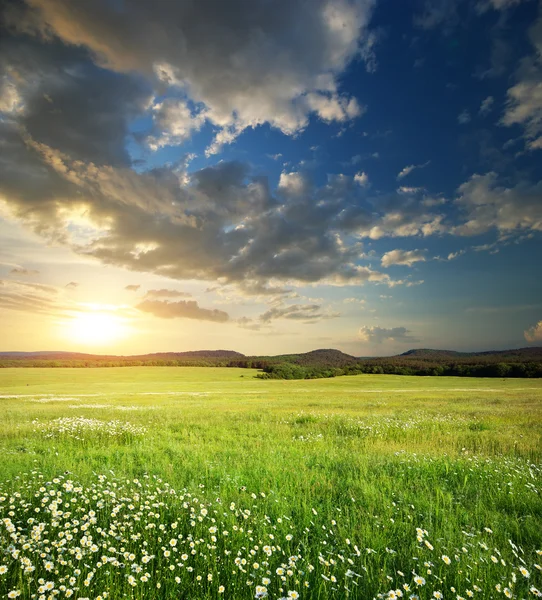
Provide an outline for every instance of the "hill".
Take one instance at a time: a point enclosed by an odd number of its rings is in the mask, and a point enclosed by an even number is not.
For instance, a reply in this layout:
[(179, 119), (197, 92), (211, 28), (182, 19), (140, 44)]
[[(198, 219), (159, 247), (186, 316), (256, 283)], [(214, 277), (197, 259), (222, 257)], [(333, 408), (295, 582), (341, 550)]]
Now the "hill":
[(263, 370), (262, 377), (291, 379), (325, 377), (363, 373), (435, 376), (435, 375), (497, 377), (542, 377), (542, 346), (507, 350), (476, 352), (463, 352), (433, 349), (413, 349), (395, 356), (358, 358), (335, 349), (318, 349), (306, 353), (288, 354), (273, 356), (248, 356), (232, 350), (205, 350), (178, 352), (169, 352), (127, 356), (101, 355), (56, 351), (26, 352), (0, 352), (0, 367), (104, 367), (127, 366), (167, 366), (232, 367), (253, 368)]

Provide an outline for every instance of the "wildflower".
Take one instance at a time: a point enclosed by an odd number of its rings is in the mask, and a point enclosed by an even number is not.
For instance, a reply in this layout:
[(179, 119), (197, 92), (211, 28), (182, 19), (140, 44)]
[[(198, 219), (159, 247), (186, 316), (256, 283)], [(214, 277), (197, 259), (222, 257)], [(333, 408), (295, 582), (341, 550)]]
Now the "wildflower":
[(525, 578), (529, 578), (530, 577), (530, 573), (529, 572), (525, 567), (521, 566), (519, 569), (520, 572)]
[(441, 600), (443, 598), (443, 594), (439, 591), (435, 591), (434, 590), (433, 595), (437, 600)]
[(512, 598), (512, 594), (511, 590), (507, 587), (505, 588), (504, 589), (504, 593), (507, 598)]
[(255, 598), (263, 598), (267, 597), (268, 593), (267, 592), (267, 588), (264, 586), (256, 586), (255, 594)]
[(297, 600), (299, 597), (299, 593), (296, 591), (288, 591), (288, 598), (290, 598), (294, 600)]
[(222, 584), (220, 587), (219, 585), (218, 592), (219, 594), (223, 594), (225, 592), (225, 588)]
[(426, 582), (424, 578), (418, 575), (417, 574), (414, 578), (414, 582), (419, 586), (421, 586), (425, 585)]
[(451, 563), (451, 559), (446, 555), (442, 555), (442, 557), (441, 557), (443, 561), (446, 565), (450, 565)]

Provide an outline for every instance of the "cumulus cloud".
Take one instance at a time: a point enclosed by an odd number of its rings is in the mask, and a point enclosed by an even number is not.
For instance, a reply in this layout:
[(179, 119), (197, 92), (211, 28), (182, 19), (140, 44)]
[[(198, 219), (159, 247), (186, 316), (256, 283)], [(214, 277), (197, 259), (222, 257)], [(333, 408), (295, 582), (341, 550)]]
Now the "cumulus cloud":
[(174, 302), (146, 299), (137, 305), (136, 308), (144, 312), (150, 313), (157, 317), (169, 319), (176, 318), (184, 318), (220, 322), (226, 322), (230, 319), (228, 313), (217, 309), (211, 309), (201, 308), (196, 301), (182, 301)]
[(418, 342), (418, 339), (410, 335), (411, 332), (404, 327), (386, 328), (375, 326), (362, 326), (359, 331), (359, 337), (364, 341), (371, 343), (375, 343), (379, 344), (389, 340), (403, 343)]
[(416, 165), (414, 165), (414, 164), (406, 166), (398, 173), (397, 178), (397, 179), (401, 179), (405, 177), (410, 174), (413, 170), (418, 169), (424, 168), (430, 164), (430, 161), (428, 161), (422, 164)]
[(385, 253), (382, 257), (381, 262), (382, 266), (387, 267), (394, 265), (400, 265), (411, 266), (416, 262), (425, 261), (425, 252), (422, 250), (414, 250), (408, 251), (397, 249)]
[(486, 232), (494, 228), (502, 232), (510, 232), (525, 230), (542, 231), (542, 181), (532, 185), (527, 182), (523, 182), (513, 187), (507, 187), (499, 185), (497, 173), (491, 172), (484, 175), (474, 175), (458, 188), (459, 196), (455, 201), (456, 205), (465, 213), (465, 222), (453, 228), (452, 233), (463, 235), (478, 235)]
[(146, 298), (166, 298), (185, 297), (189, 297), (192, 295), (186, 292), (174, 290), (166, 289), (152, 289), (147, 291), (145, 295)]
[(124, 290), (136, 292), (141, 288), (140, 284), (132, 284), (125, 286)]
[(538, 342), (542, 342), (542, 320), (536, 324), (531, 327), (524, 332), (524, 336), (526, 340), (531, 343)]
[(357, 173), (354, 177), (354, 181), (359, 185), (362, 187), (368, 187), (370, 184), (368, 175), (364, 172), (359, 172), (361, 173)]
[(355, 99), (343, 96), (337, 92), (339, 77), (351, 60), (358, 56), (365, 58), (369, 70), (373, 70), (375, 37), (367, 30), (375, 0), (315, 0), (309, 4), (301, 0), (281, 0), (271, 3), (259, 0), (235, 0), (226, 5), (219, 0), (201, 0), (196, 3), (136, 0), (130, 3), (130, 11), (119, 11), (116, 5), (109, 3), (90, 3), (85, 0), (31, 0), (32, 11), (18, 17), (15, 24), (27, 32), (38, 31), (48, 36), (56, 35), (67, 44), (87, 49), (99, 65), (123, 74), (140, 73), (156, 87), (181, 90), (201, 111), (190, 109), (181, 103), (170, 106), (161, 103), (156, 120), (165, 124), (166, 134), (151, 140), (151, 144), (159, 146), (188, 135), (206, 120), (218, 129), (211, 152), (232, 141), (246, 128), (267, 123), (289, 135), (305, 127), (312, 112), (327, 121), (342, 121), (360, 115), (361, 109)]

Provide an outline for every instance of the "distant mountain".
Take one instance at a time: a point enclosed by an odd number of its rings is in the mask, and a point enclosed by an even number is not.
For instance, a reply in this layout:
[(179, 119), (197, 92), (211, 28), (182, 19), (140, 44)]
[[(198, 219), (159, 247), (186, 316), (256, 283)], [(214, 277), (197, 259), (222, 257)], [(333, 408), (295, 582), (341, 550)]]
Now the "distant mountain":
[(468, 353), (460, 352), (448, 350), (424, 349), (411, 349), (399, 355), (400, 356), (408, 357), (407, 356), (419, 358), (428, 357), (444, 357), (465, 356), (470, 354)]
[[(488, 373), (520, 373), (512, 376), (540, 376), (531, 374), (542, 369), (542, 346), (507, 350), (476, 352), (463, 352), (435, 349), (411, 349), (399, 355), (382, 357), (355, 357), (335, 349), (319, 349), (304, 353), (269, 356), (248, 356), (232, 350), (203, 350), (179, 352), (167, 352), (125, 356), (103, 355), (57, 351), (19, 352), (0, 352), (0, 367), (18, 366), (23, 367), (48, 367), (153, 366), (197, 366), (246, 367), (262, 369), (287, 363), (307, 371), (341, 370), (347, 372), (414, 374), (455, 374), (476, 373), (484, 377)], [(512, 365), (521, 365), (514, 370), (510, 370)]]
[(397, 356), (421, 360), (445, 360), (457, 358), (477, 358), (482, 357), (499, 359), (506, 363), (509, 360), (537, 360), (542, 358), (542, 347), (524, 347), (524, 348), (505, 350), (498, 350), (475, 352), (461, 352), (448, 350), (428, 349), (411, 349)]

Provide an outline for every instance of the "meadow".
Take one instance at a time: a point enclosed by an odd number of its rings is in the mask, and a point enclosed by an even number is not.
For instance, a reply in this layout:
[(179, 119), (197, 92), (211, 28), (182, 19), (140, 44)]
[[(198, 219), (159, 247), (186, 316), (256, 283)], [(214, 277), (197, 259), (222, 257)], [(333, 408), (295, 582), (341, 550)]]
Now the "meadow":
[(127, 367), (76, 369), (0, 369), (0, 596), (9, 598), (40, 599), (172, 599), (203, 600), (220, 598), (391, 599), (541, 598), (542, 592), (542, 380), (367, 375), (313, 380), (258, 380), (250, 369)]

